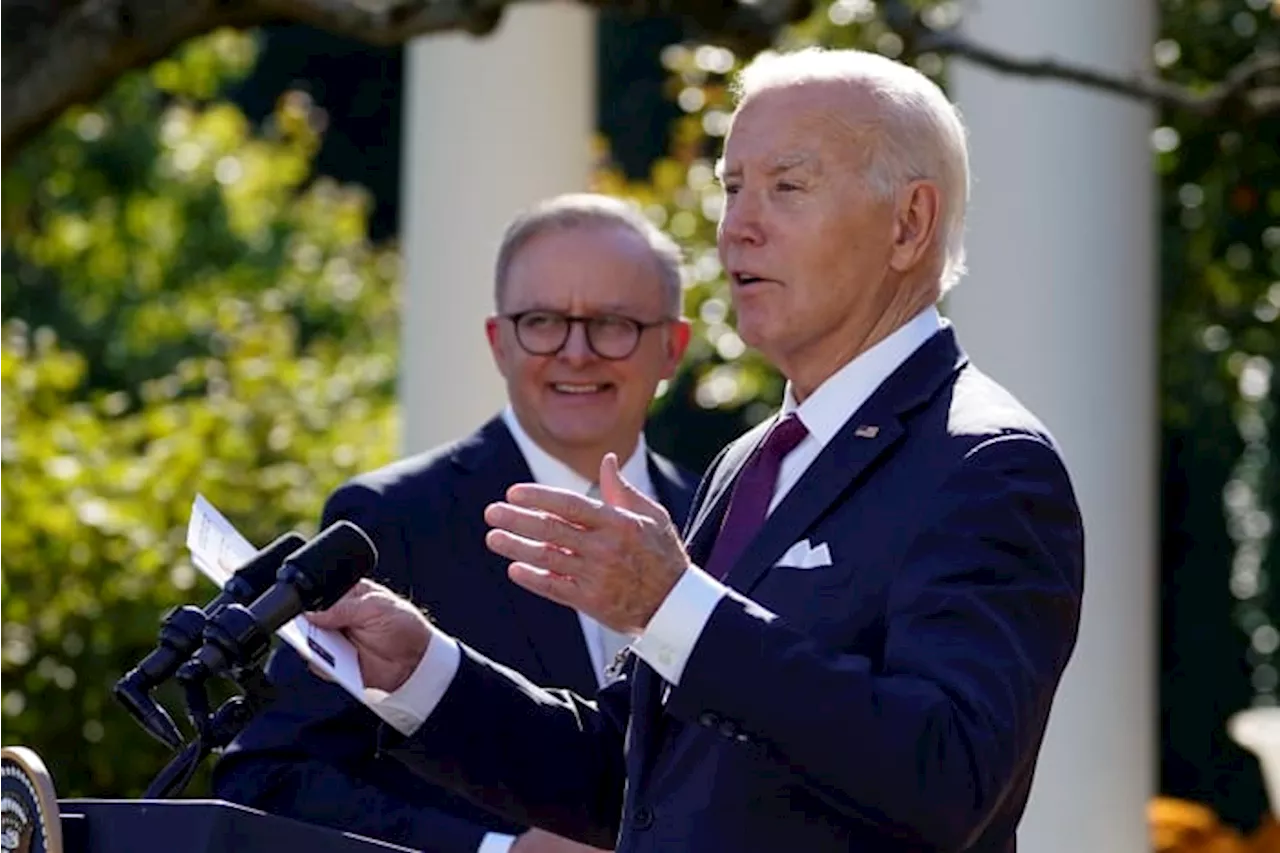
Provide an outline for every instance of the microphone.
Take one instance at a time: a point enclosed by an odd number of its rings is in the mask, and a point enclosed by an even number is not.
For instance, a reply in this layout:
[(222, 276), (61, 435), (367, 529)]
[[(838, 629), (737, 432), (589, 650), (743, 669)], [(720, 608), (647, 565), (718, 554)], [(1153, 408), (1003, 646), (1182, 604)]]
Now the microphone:
[(159, 645), (115, 684), (113, 692), (116, 698), (147, 731), (171, 749), (179, 749), (182, 744), (182, 736), (168, 713), (150, 697), (150, 691), (174, 675), (183, 662), (199, 648), (208, 616), (229, 604), (251, 602), (270, 586), (278, 570), (288, 556), (306, 544), (306, 539), (295, 531), (282, 535), (258, 552), (229, 578), (221, 591), (202, 608), (188, 605), (170, 610), (163, 619), (159, 634)]
[(342, 519), (328, 527), (307, 544), (290, 555), (278, 571), (276, 583), (249, 605), (231, 604), (224, 607), (207, 622), (204, 632), (204, 645), (177, 670), (176, 679), (189, 688), (236, 665), (242, 665), (258, 656), (269, 644), (271, 635), (281, 626), (304, 611), (328, 609), (362, 577), (372, 572), (377, 566), (377, 551), (369, 537), (357, 525)]

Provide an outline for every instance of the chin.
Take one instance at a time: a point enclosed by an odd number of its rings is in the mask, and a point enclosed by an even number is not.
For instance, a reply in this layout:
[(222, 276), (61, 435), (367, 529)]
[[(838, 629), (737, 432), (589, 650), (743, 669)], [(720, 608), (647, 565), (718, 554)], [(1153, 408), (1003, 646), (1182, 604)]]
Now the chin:
[(583, 451), (602, 446), (605, 441), (605, 436), (595, 432), (590, 432), (583, 430), (555, 430), (551, 432), (551, 436), (565, 450)]
[(747, 346), (757, 350), (761, 350), (767, 347), (769, 336), (766, 328), (762, 328), (763, 324), (752, 316), (743, 317), (739, 315), (736, 325), (736, 332), (740, 338)]

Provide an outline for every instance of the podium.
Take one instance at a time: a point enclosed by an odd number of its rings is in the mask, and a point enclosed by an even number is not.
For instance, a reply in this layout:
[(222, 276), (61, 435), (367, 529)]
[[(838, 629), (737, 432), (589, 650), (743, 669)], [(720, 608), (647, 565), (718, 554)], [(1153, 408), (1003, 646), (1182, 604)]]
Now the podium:
[(39, 755), (24, 746), (0, 748), (0, 849), (17, 853), (278, 853), (283, 850), (310, 853), (416, 853), (411, 848), (270, 814), (227, 801), (206, 799), (136, 799), (56, 798), (51, 775)]
[(62, 827), (62, 853), (214, 853), (275, 853), (304, 850), (308, 853), (412, 853), (411, 848), (280, 817), (221, 800), (158, 800), (66, 799), (58, 801)]

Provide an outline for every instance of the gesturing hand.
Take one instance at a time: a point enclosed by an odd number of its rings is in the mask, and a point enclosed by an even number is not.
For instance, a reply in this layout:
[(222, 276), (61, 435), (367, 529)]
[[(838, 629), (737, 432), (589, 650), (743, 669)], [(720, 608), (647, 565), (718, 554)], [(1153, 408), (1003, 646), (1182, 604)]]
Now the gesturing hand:
[(391, 692), (399, 688), (415, 670), (425, 653), (432, 629), (425, 616), (408, 601), (396, 595), (386, 587), (367, 579), (361, 579), (329, 609), (306, 614), (306, 618), (318, 627), (342, 631), (357, 650), (362, 677), (366, 686)]
[(689, 564), (681, 539), (664, 507), (644, 496), (622, 478), (615, 454), (607, 454), (600, 465), (601, 502), (564, 490), (524, 483), (509, 488), (506, 501), (489, 505), (484, 517), (493, 528), (485, 539), (492, 551), (515, 561), (508, 570), (511, 580), (536, 594), (584, 612), (615, 631), (640, 634)]

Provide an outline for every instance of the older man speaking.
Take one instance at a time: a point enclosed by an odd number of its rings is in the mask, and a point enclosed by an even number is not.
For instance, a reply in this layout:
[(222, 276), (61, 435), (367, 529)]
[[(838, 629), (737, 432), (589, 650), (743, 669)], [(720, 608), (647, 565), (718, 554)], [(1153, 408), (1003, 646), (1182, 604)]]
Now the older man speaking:
[(612, 455), (601, 464), (602, 501), (532, 484), (517, 485), (487, 511), (489, 547), (511, 560), (510, 580), (634, 637), (623, 678), (590, 699), (535, 686), (449, 636), (376, 584), (363, 582), (316, 623), (345, 630), (358, 647), (366, 680), (390, 695), (370, 704), (391, 726), (382, 745), (416, 771), (523, 822), (618, 851), (1013, 851), (1054, 694), (1076, 641), (1083, 582), (1083, 531), (1069, 476), (1048, 430), (1013, 397), (973, 366), (934, 305), (961, 274), (968, 171), (963, 127), (955, 109), (928, 79), (902, 64), (862, 52), (808, 50), (760, 59), (744, 70), (721, 170), (726, 200), (718, 238), (740, 330), (788, 379), (782, 411), (723, 450), (701, 486), (683, 540), (664, 511), (625, 482)]

